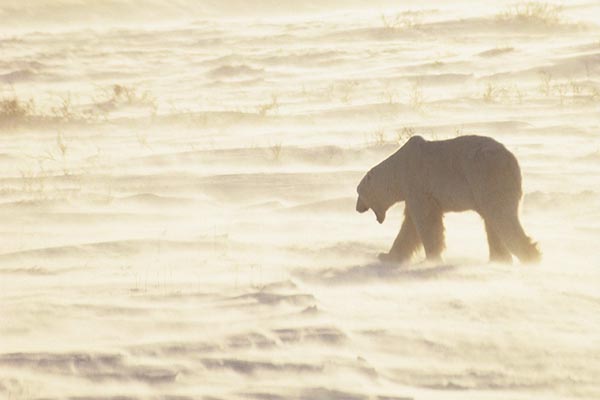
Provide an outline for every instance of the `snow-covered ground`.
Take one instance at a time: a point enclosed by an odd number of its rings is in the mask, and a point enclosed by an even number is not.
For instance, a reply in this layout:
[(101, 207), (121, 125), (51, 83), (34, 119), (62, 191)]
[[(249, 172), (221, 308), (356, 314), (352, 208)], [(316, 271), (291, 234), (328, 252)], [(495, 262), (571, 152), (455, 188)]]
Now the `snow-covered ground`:
[[(269, 1), (154, 1), (110, 0), (99, 2), (4, 0), (0, 7), (0, 399), (245, 399), (600, 399), (600, 4), (589, 0), (558, 3), (429, 1), (403, 7), (394, 1)], [(384, 225), (377, 224), (373, 215), (354, 212), (356, 186), (365, 171), (391, 153), (413, 133), (433, 140), (468, 134), (489, 135), (504, 143), (521, 160), (525, 193), (522, 220), (527, 232), (539, 241), (545, 257), (540, 266), (489, 265), (483, 223), (473, 212), (446, 216), (447, 246), (444, 265), (420, 265), (421, 253), (410, 266), (380, 265), (375, 256), (390, 247), (402, 220), (402, 204), (392, 208)]]

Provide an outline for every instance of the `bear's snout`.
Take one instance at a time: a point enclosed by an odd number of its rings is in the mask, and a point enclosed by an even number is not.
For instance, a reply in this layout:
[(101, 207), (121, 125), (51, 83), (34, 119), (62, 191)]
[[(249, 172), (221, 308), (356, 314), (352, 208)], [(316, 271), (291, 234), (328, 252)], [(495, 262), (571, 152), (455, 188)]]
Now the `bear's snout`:
[(369, 207), (364, 203), (360, 197), (357, 200), (356, 207), (356, 211), (360, 213), (363, 213), (369, 210)]

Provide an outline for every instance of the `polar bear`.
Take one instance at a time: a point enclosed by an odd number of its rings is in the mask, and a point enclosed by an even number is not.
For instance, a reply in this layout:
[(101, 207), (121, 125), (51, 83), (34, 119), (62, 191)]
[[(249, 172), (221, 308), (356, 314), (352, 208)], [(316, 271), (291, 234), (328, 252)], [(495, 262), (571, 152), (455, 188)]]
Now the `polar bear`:
[(519, 207), (522, 196), (520, 167), (515, 156), (500, 143), (489, 137), (477, 136), (463, 136), (448, 140), (428, 141), (420, 136), (413, 136), (400, 149), (369, 171), (363, 178), (357, 188), (358, 197), (355, 209), (361, 214), (372, 209), (379, 223), (383, 223), (388, 209), (397, 202), (405, 201), (405, 214), (403, 224), (389, 252), (378, 256), (382, 261), (407, 262), (416, 250), (423, 246), (428, 260), (440, 261), (444, 246), (443, 213), (474, 210), (483, 218), (488, 239), (490, 260), (496, 262), (512, 262), (512, 253), (524, 263), (538, 262), (541, 256), (538, 246), (525, 233), (519, 220)]

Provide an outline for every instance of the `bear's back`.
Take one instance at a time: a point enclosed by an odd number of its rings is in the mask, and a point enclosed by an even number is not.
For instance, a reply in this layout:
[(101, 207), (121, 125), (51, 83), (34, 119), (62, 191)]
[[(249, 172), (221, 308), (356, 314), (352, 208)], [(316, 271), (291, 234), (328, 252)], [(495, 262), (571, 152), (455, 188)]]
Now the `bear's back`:
[(509, 184), (512, 190), (520, 189), (520, 171), (515, 158), (505, 146), (490, 137), (470, 135), (446, 140), (434, 141), (426, 141), (421, 147), (422, 154), (421, 163), (423, 174), (425, 190), (433, 195), (444, 209), (450, 211), (459, 211), (478, 208), (481, 198), (481, 192), (490, 191), (490, 184), (500, 184), (504, 187)]

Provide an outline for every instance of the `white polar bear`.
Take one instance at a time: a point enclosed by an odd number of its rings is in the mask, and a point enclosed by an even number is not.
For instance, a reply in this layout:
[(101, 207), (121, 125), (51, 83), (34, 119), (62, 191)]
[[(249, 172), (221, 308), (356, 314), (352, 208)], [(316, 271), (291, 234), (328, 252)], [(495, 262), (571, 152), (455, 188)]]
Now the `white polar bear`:
[(525, 233), (519, 221), (519, 207), (522, 196), (521, 171), (515, 156), (500, 143), (489, 137), (475, 136), (464, 136), (449, 140), (427, 141), (419, 136), (413, 136), (406, 144), (385, 160), (371, 169), (363, 178), (357, 188), (358, 195), (356, 210), (362, 214), (372, 208), (379, 223), (383, 223), (388, 209), (397, 202), (405, 201), (405, 219), (389, 253), (379, 254), (383, 261), (404, 262), (409, 261), (414, 252), (423, 245), (428, 260), (440, 261), (444, 246), (443, 213), (470, 210), (478, 212), (484, 220), (489, 246), (490, 261), (512, 262), (511, 252), (523, 262), (537, 262), (542, 257), (538, 247)]

